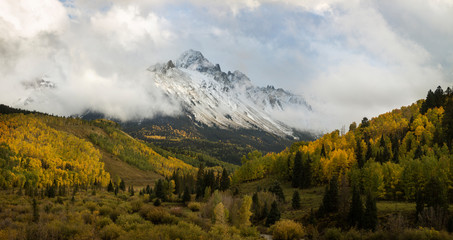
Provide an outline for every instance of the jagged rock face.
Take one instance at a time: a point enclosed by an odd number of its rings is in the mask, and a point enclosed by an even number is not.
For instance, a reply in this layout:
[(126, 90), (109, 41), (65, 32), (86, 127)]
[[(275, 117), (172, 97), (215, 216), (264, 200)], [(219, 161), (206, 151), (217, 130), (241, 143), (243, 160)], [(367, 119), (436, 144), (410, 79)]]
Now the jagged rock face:
[(272, 86), (264, 87), (256, 87), (245, 74), (238, 71), (223, 73), (218, 64), (212, 64), (198, 51), (190, 50), (183, 53), (180, 58), (175, 61), (175, 66), (171, 68), (169, 63), (152, 65), (148, 70), (152, 72), (152, 77), (156, 85), (166, 92), (168, 96), (180, 102), (195, 121), (211, 127), (228, 128), (249, 128), (263, 130), (281, 136), (293, 136), (293, 130), (281, 122), (274, 119), (272, 115), (279, 111), (283, 111), (288, 107), (295, 107), (310, 110), (309, 106), (302, 97), (290, 93), (280, 88), (276, 89)]

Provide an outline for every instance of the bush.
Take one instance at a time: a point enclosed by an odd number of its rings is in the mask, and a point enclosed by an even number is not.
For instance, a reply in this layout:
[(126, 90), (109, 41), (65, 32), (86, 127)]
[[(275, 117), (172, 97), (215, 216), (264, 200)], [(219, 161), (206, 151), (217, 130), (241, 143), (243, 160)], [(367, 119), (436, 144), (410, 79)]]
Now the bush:
[(112, 223), (105, 227), (100, 231), (99, 232), (99, 237), (103, 240), (114, 240), (116, 239), (123, 234), (123, 230), (119, 227), (116, 225)]
[(113, 223), (111, 219), (107, 217), (102, 217), (98, 219), (97, 218), (96, 225), (97, 229), (101, 229)]
[(291, 220), (281, 220), (277, 222), (271, 227), (273, 238), (273, 239), (278, 240), (283, 240), (300, 239), (303, 235), (304, 237), (305, 233), (301, 225)]
[(178, 219), (175, 217), (171, 215), (163, 209), (159, 208), (150, 208), (145, 212), (141, 212), (145, 219), (150, 221), (154, 224), (174, 224), (178, 222)]
[(121, 212), (117, 209), (112, 209), (112, 210), (109, 215), (110, 219), (114, 222), (116, 222), (117, 218), (121, 215)]
[(342, 238), (342, 234), (340, 229), (336, 228), (330, 228), (326, 230), (324, 235), (324, 239), (329, 240), (341, 240)]
[(92, 224), (94, 221), (94, 216), (89, 211), (85, 210), (81, 212), (81, 216), (85, 224)]
[(111, 214), (112, 210), (112, 208), (108, 206), (105, 205), (101, 207), (100, 206), (99, 213), (102, 216), (109, 216)]
[(121, 226), (124, 230), (128, 231), (133, 230), (137, 228), (137, 225), (142, 224), (144, 223), (144, 219), (139, 215), (136, 213), (132, 214), (124, 214), (119, 216), (116, 222), (117, 225)]
[(201, 208), (201, 204), (198, 202), (189, 202), (188, 204), (188, 208), (194, 212), (200, 211)]
[(94, 202), (90, 202), (92, 201), (85, 203), (85, 207), (91, 211), (92, 212), (94, 212), (97, 208), (97, 204)]
[(135, 199), (130, 202), (131, 208), (132, 211), (134, 212), (138, 212), (141, 208), (143, 204), (143, 203), (140, 199), (136, 198), (138, 199)]

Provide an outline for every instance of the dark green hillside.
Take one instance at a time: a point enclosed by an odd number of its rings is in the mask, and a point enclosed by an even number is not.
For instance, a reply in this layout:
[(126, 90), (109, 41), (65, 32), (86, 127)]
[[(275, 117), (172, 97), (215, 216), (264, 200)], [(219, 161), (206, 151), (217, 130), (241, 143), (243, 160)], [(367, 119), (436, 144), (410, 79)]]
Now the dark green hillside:
[[(258, 150), (265, 153), (270, 152), (277, 152), (281, 151), (292, 144), (295, 140), (280, 137), (261, 131), (250, 129), (245, 129), (229, 130), (195, 124), (192, 120), (185, 116), (178, 117), (160, 117), (150, 120), (145, 120), (138, 123), (130, 122), (126, 123), (122, 123), (124, 130), (133, 136), (156, 145), (173, 152), (183, 153), (189, 151), (206, 154), (224, 162), (240, 165), (242, 156), (254, 150)], [(314, 140), (314, 138), (310, 133), (297, 132), (299, 138), (303, 140)]]

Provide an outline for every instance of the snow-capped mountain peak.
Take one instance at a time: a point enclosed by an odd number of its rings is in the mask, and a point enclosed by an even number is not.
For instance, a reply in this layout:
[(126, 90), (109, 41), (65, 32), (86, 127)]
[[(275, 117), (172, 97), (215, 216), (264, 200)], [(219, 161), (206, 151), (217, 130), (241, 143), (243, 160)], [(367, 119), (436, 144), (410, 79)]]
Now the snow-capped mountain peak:
[(162, 89), (170, 97), (180, 102), (189, 114), (195, 121), (211, 127), (240, 129), (241, 128), (263, 130), (281, 136), (294, 136), (292, 128), (272, 117), (273, 114), (283, 111), (288, 107), (311, 111), (310, 107), (301, 96), (295, 95), (280, 88), (276, 89), (272, 86), (260, 87), (255, 86), (247, 76), (239, 71), (229, 72), (222, 72), (219, 65), (215, 65), (205, 58), (200, 51), (188, 50), (175, 61), (174, 68), (172, 60), (165, 64), (157, 64), (148, 68), (156, 85)]
[(203, 72), (207, 72), (211, 73), (220, 72), (220, 67), (217, 63), (216, 65), (213, 64), (205, 58), (201, 52), (190, 49), (190, 50), (184, 52), (176, 61), (176, 67)]

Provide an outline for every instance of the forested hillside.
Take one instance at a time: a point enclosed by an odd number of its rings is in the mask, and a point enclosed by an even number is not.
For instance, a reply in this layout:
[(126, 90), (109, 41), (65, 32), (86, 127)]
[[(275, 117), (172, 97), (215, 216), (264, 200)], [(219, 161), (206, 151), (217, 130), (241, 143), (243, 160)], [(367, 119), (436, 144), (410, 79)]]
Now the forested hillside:
[[(444, 92), (440, 86), (434, 92), (430, 90), (425, 100), (421, 100), (409, 106), (400, 108), (371, 119), (363, 118), (360, 124), (352, 123), (348, 132), (342, 135), (339, 130), (326, 134), (314, 142), (299, 142), (280, 153), (273, 153), (263, 156), (258, 152), (251, 153), (242, 159), (243, 165), (234, 174), (232, 182), (238, 186), (261, 179), (278, 179), (283, 182), (289, 182), (292, 188), (307, 189), (327, 184), (322, 201), (315, 208), (320, 222), (341, 227), (348, 226), (376, 230), (378, 223), (376, 201), (382, 201), (381, 207), (386, 206), (384, 201), (396, 203), (407, 203), (403, 209), (415, 202), (413, 214), (407, 215), (410, 225), (433, 227), (437, 229), (453, 229), (453, 221), (448, 211), (449, 206), (453, 201), (453, 157), (452, 153), (453, 125), (453, 96), (450, 87)], [(386, 216), (384, 221), (392, 221)]]
[[(119, 178), (126, 177), (122, 171), (129, 171), (132, 177), (153, 179), (159, 176), (163, 177), (171, 175), (177, 170), (184, 174), (195, 172), (195, 168), (172, 156), (163, 157), (144, 143), (129, 136), (120, 130), (116, 123), (105, 120), (85, 121), (80, 119), (56, 117), (38, 113), (33, 113), (1, 106), (2, 112), (0, 116), (0, 154), (1, 168), (0, 185), (4, 188), (14, 187), (40, 189), (55, 183), (62, 186), (72, 186), (76, 185), (85, 186), (95, 184), (106, 186), (111, 178), (115, 181), (119, 181)], [(111, 171), (109, 175), (106, 169)]]
[[(259, 179), (269, 175), (276, 175), (282, 179), (292, 181), (294, 176), (305, 175), (309, 172), (309, 180), (305, 185), (321, 185), (327, 183), (333, 178), (339, 178), (344, 174), (349, 176), (353, 185), (362, 185), (381, 199), (414, 199), (416, 190), (423, 190), (429, 181), (439, 181), (444, 184), (445, 191), (453, 188), (453, 158), (451, 154), (453, 133), (453, 102), (451, 90), (443, 91), (440, 87), (434, 92), (430, 91), (426, 100), (421, 100), (409, 106), (394, 110), (369, 120), (365, 116), (360, 124), (353, 123), (349, 126), (349, 130), (345, 135), (340, 135), (340, 131), (333, 131), (312, 142), (299, 142), (282, 152), (269, 154), (262, 156), (257, 152), (252, 153), (243, 159), (243, 165), (235, 174), (234, 178), (235, 182), (241, 182)], [(295, 162), (296, 152), (301, 154), (301, 163)], [(298, 180), (294, 179), (295, 185), (299, 186)]]

